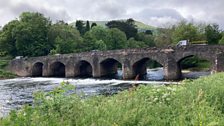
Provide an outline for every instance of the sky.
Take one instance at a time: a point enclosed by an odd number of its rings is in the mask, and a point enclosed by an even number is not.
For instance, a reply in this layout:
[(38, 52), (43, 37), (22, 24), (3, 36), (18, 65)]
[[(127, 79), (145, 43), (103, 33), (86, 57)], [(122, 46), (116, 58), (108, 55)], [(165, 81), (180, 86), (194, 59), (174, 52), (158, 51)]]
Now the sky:
[(66, 22), (70, 23), (76, 20), (108, 20), (123, 19), (132, 18), (139, 21), (143, 22), (149, 25), (160, 27), (165, 27), (168, 25), (177, 23), (178, 21), (185, 20), (196, 23), (200, 22), (205, 23), (217, 23), (224, 30), (224, 0), (0, 0), (0, 26), (4, 26), (8, 22), (14, 19), (18, 19), (20, 14), (25, 11), (38, 12), (43, 13), (46, 17), (50, 17), (52, 21), (63, 20)]

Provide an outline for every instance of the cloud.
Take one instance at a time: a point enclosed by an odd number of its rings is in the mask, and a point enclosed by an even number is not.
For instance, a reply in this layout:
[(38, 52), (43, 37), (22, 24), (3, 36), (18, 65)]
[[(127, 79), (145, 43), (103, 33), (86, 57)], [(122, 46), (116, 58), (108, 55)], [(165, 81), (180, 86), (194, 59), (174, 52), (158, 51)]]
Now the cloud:
[(175, 23), (179, 21), (184, 19), (183, 17), (180, 13), (173, 9), (167, 9), (169, 8), (161, 9), (156, 9), (149, 8), (145, 9), (139, 12), (135, 13), (131, 15), (129, 16), (131, 16), (135, 19), (140, 20), (148, 24), (155, 26), (162, 26), (163, 24), (170, 23)]
[(77, 19), (86, 20), (109, 20), (116, 19), (133, 18), (144, 22), (151, 25), (161, 26), (169, 22), (174, 23), (183, 19), (185, 19), (189, 21), (193, 20), (196, 22), (200, 21), (210, 23), (218, 23), (224, 30), (224, 7), (223, 9), (224, 1), (222, 0), (218, 0), (214, 1), (208, 0), (155, 0), (151, 1), (147, 0), (88, 0), (80, 0), (82, 1), (74, 0), (75, 1), (67, 0), (15, 0), (17, 1), (9, 0), (0, 0), (0, 14), (1, 16), (0, 25), (4, 25), (9, 21), (19, 16), (21, 12), (26, 11), (37, 11), (44, 14), (45, 16), (49, 17), (53, 20), (64, 20), (69, 22), (73, 21)]
[[(49, 3), (43, 3), (33, 0), (35, 1), (22, 0), (14, 1), (10, 0), (7, 2), (2, 2), (4, 3), (4, 7), (0, 9), (0, 14), (3, 15), (3, 19), (2, 23), (0, 20), (0, 25), (3, 24), (8, 23), (5, 21), (9, 21), (19, 17), (18, 16), (21, 14), (21, 13), (26, 11), (37, 12), (43, 13), (46, 17), (50, 17), (53, 21), (60, 20), (70, 20), (71, 18), (70, 16), (64, 8), (58, 7), (57, 6), (51, 7)], [(0, 5), (3, 6), (3, 4)]]

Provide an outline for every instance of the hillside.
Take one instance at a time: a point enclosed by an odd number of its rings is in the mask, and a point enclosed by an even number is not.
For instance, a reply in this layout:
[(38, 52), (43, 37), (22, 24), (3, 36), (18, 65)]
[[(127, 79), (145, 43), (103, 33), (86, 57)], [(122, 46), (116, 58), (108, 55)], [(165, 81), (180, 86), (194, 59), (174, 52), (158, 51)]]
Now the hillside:
[[(136, 25), (139, 31), (151, 30), (155, 31), (153, 30), (156, 30), (156, 27), (145, 24), (139, 21), (135, 21), (135, 25)], [(90, 23), (90, 25), (95, 22), (98, 26), (106, 27), (107, 26), (105, 24), (110, 21), (89, 21)], [(75, 22), (73, 22), (69, 24), (71, 24), (71, 25), (75, 26)], [(85, 20), (84, 22), (86, 22)]]

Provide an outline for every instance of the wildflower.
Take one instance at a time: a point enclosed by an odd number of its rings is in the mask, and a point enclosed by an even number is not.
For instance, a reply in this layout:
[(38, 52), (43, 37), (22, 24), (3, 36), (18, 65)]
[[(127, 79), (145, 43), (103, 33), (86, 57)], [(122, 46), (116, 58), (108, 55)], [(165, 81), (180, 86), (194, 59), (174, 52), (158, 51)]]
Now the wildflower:
[(165, 98), (170, 95), (166, 93), (164, 94), (163, 94), (162, 98), (164, 99)]
[(49, 96), (46, 96), (46, 100), (53, 100), (53, 98)]
[(153, 102), (154, 100), (154, 102), (158, 101), (158, 100), (157, 96), (156, 98), (154, 98)]

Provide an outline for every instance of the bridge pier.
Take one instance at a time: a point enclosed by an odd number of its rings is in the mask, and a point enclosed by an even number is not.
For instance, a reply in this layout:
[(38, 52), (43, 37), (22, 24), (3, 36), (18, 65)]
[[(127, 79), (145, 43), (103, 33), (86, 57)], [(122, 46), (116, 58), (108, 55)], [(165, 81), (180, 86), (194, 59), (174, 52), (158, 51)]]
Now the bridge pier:
[(164, 79), (167, 80), (177, 80), (181, 78), (181, 71), (180, 67), (174, 59), (170, 58), (166, 59), (169, 60), (165, 63), (164, 68)]
[(101, 77), (100, 67), (99, 64), (95, 64), (93, 67), (92, 75), (94, 78), (98, 78)]
[(130, 62), (131, 61), (127, 60), (123, 63), (122, 62), (122, 67), (123, 79), (126, 80), (135, 78), (134, 72), (132, 66), (131, 67)]
[(70, 78), (71, 78), (75, 76), (75, 70), (74, 63), (72, 62), (70, 62), (66, 64), (65, 69), (65, 77)]
[(220, 53), (216, 55), (215, 60), (213, 64), (212, 73), (220, 72), (224, 72), (224, 53)]
[(43, 66), (43, 70), (42, 73), (43, 71), (42, 76), (44, 77), (48, 77), (49, 75), (48, 69), (49, 69), (47, 64), (44, 64)]
[(100, 66), (98, 57), (95, 55), (93, 56), (92, 65), (92, 75), (94, 78), (98, 78), (101, 77)]

